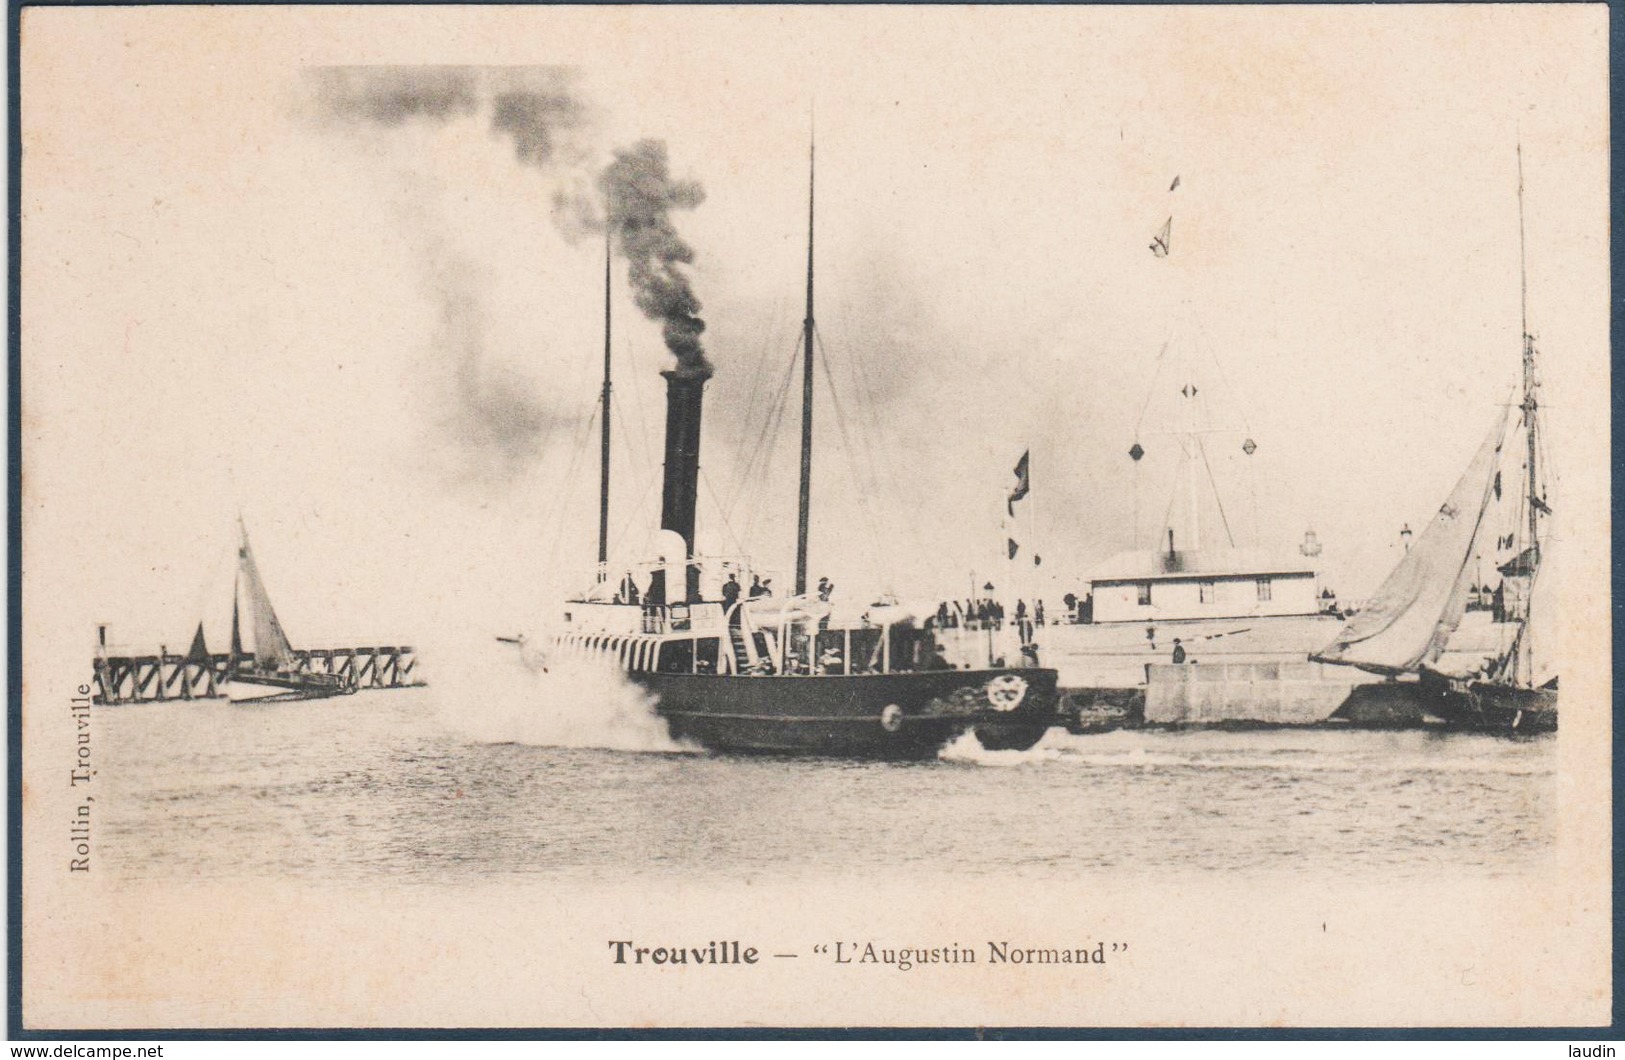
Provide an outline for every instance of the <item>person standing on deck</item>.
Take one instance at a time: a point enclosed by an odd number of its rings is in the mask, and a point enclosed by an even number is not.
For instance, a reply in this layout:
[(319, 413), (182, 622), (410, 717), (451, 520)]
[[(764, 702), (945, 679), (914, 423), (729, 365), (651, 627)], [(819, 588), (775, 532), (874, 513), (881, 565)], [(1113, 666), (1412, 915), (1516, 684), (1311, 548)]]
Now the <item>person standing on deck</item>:
[(741, 593), (741, 588), (736, 574), (730, 573), (721, 590), (725, 613), (728, 617), (728, 625), (735, 626), (740, 625), (740, 615), (737, 607)]
[(1172, 662), (1177, 665), (1186, 663), (1187, 654), (1179, 638), (1175, 638), (1172, 654)]

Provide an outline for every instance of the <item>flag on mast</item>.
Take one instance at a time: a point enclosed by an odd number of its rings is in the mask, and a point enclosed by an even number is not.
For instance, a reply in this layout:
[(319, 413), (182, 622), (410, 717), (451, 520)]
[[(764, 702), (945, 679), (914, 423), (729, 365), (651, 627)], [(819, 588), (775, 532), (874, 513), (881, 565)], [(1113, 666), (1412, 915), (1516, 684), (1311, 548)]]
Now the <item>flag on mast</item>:
[(1165, 258), (1169, 255), (1171, 240), (1171, 226), (1172, 220), (1171, 215), (1153, 239), (1149, 247), (1156, 258)]
[(1030, 450), (1024, 452), (1015, 466), (1016, 485), (1010, 492), (1007, 503), (1007, 510), (1010, 516), (1014, 515), (1013, 504), (1028, 495), (1030, 488), (1029, 462)]

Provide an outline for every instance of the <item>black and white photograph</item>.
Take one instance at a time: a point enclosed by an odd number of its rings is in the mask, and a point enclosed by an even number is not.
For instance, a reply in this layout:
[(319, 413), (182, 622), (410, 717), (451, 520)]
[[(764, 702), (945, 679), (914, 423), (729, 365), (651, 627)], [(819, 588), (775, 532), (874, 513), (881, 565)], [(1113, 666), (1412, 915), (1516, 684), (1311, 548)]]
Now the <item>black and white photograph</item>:
[(1613, 1019), (1608, 8), (1587, 3), (1364, 6), (25, 7), (19, 24), (18, 491), (21, 531), (19, 746), (21, 1017), (12, 1034), (65, 1030), (735, 1028), (1593, 1027)]

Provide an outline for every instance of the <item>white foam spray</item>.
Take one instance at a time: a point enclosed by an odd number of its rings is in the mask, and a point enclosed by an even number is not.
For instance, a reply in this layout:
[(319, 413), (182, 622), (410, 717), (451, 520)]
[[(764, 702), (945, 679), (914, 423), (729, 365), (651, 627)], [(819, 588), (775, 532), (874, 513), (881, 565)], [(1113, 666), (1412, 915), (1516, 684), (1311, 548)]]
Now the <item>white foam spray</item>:
[(974, 731), (970, 729), (943, 747), (938, 753), (939, 760), (950, 762), (983, 766), (1006, 767), (1029, 765), (1050, 761), (1061, 757), (1062, 752), (1049, 744), (1051, 734), (1047, 734), (1031, 748), (1024, 750), (989, 750), (983, 747)]
[(528, 638), (523, 645), (499, 642), (493, 634), (452, 638), (425, 654), (425, 665), (433, 663), (433, 690), (442, 721), (448, 728), (481, 743), (506, 743), (651, 752), (677, 752), (694, 750), (672, 739), (665, 721), (655, 712), (655, 697), (632, 683), (609, 662), (549, 657), (543, 637)]

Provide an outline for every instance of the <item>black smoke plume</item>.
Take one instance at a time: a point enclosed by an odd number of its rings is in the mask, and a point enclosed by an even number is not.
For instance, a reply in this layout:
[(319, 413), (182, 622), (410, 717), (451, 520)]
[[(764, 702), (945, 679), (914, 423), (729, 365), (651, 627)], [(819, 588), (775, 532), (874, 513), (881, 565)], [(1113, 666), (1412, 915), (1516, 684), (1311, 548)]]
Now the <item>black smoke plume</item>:
[[(415, 126), (443, 127), (458, 122), (478, 122), (501, 141), (510, 141), (519, 164), (534, 168), (544, 179), (559, 227), (578, 222), (579, 207), (556, 200), (591, 182), (591, 168), (584, 144), (590, 109), (574, 95), (572, 71), (557, 67), (388, 66), (318, 68), (307, 74), (318, 118), (339, 127), (369, 126), (393, 133)], [(572, 419), (546, 406), (532, 380), (509, 369), (486, 348), (488, 280), (469, 259), (455, 251), (435, 201), (434, 183), (409, 179), (405, 220), (420, 231), (428, 292), (439, 304), (432, 349), (449, 372), (439, 399), (449, 411), (441, 424), (458, 443), (456, 476), (473, 481), (506, 481), (543, 455), (553, 430)]]
[(697, 316), (701, 306), (682, 267), (693, 263), (694, 251), (680, 237), (668, 217), (672, 209), (692, 209), (704, 202), (704, 193), (697, 182), (671, 179), (665, 142), (647, 139), (614, 152), (614, 159), (597, 177), (608, 223), (626, 260), (635, 303), (648, 318), (661, 322), (665, 343), (678, 361), (678, 371), (692, 375), (712, 373), (700, 340), (706, 324)]
[(498, 91), (492, 98), (491, 126), (494, 132), (505, 133), (513, 137), (517, 158), (522, 163), (545, 166), (554, 161), (560, 132), (577, 128), (583, 120), (582, 104), (560, 85), (554, 88), (514, 88)]
[(317, 102), (325, 117), (393, 128), (417, 119), (435, 126), (471, 116), (488, 107), (491, 134), (512, 139), (519, 162), (545, 169), (559, 162), (580, 165), (581, 150), (574, 135), (588, 123), (588, 109), (572, 91), (573, 73), (567, 68), (497, 68), (452, 66), (386, 67), (325, 67), (311, 71)]
[(438, 123), (473, 114), (478, 107), (480, 88), (474, 69), (461, 67), (329, 67), (311, 71), (317, 98), (326, 113), (334, 117), (394, 127), (416, 118)]

